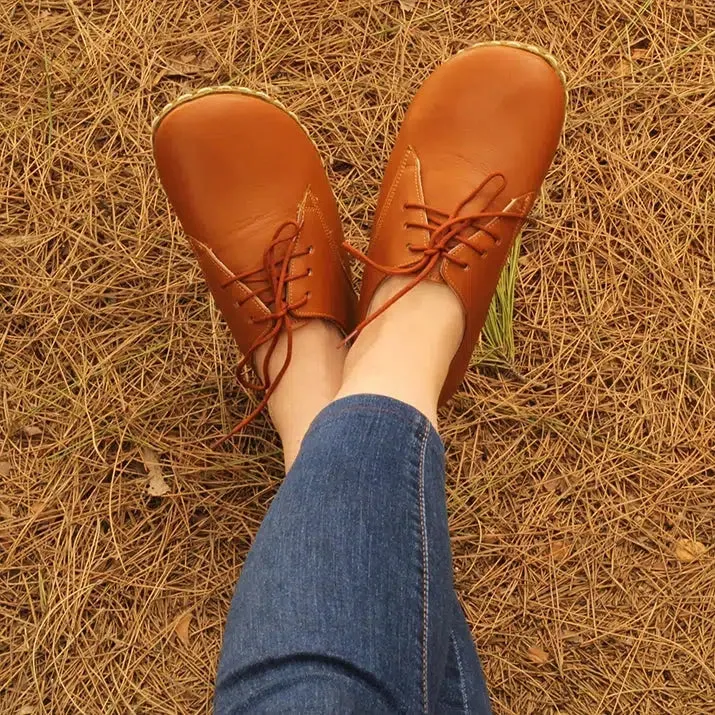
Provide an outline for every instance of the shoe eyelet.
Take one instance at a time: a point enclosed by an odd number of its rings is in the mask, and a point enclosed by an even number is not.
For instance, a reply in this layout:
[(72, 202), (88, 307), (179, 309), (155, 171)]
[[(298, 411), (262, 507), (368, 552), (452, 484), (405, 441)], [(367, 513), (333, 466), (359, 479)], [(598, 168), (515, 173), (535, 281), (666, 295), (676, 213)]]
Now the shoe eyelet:
[(311, 292), (310, 290), (305, 293), (305, 297), (309, 299), (312, 295), (312, 290)]
[(486, 259), (488, 254), (488, 252), (486, 251), (484, 251), (480, 253), (480, 257), (483, 259)]
[(467, 272), (470, 270), (470, 266), (469, 264), (465, 264), (462, 268), (463, 271)]
[(308, 253), (311, 254), (314, 252), (314, 248), (312, 245), (308, 247)]
[(307, 272), (307, 276), (309, 277), (313, 275), (313, 270), (312, 268), (308, 268)]

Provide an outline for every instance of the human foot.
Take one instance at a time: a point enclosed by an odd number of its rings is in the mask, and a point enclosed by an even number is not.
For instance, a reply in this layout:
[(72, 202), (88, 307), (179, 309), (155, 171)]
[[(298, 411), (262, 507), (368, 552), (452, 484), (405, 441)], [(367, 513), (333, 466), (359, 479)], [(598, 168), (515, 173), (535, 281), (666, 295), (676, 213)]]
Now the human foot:
[[(292, 414), (297, 425), (312, 421), (315, 400), (294, 389), (278, 390), (284, 379), (288, 389), (304, 372), (305, 385), (311, 385), (312, 375), (322, 373), (335, 387), (335, 373), (342, 370), (329, 362), (311, 372), (308, 356), (319, 353), (330, 335), (335, 358), (337, 337), (353, 328), (355, 300), (340, 245), (342, 233), (334, 199), (316, 148), (293, 115), (266, 97), (244, 89), (217, 88), (181, 98), (163, 111), (153, 128), (154, 154), (162, 184), (188, 236), (213, 295), (244, 357), (239, 369), (256, 365), (260, 381), (241, 381), (264, 395), (258, 406), (233, 430), (232, 435), (253, 419), (271, 401), (271, 412), (282, 416), (281, 393), (292, 396)], [(291, 444), (296, 440), (292, 430), (286, 438)], [(319, 403), (322, 389), (313, 384)], [(316, 323), (325, 327), (308, 327)]]
[[(446, 402), (463, 379), (510, 248), (535, 200), (538, 191), (553, 158), (560, 136), (565, 110), (565, 93), (562, 76), (551, 57), (533, 48), (512, 43), (487, 43), (464, 51), (437, 69), (418, 91), (406, 115), (385, 173), (368, 253), (364, 255), (347, 246), (348, 251), (366, 263), (359, 305), (360, 324), (355, 332), (367, 334), (369, 327), (395, 311), (417, 291), (432, 286), (448, 291), (464, 315), (464, 331), (455, 349), (450, 341), (435, 344), (435, 313), (426, 312), (422, 321), (414, 319), (410, 338), (414, 356), (421, 352), (413, 344), (421, 342), (422, 350), (441, 351), (450, 363), (442, 382), (436, 387), (440, 403)], [(394, 285), (392, 276), (400, 276), (403, 285), (386, 300), (375, 300), (386, 283)], [(414, 389), (423, 394), (425, 386), (415, 383)], [(349, 357), (346, 375), (350, 375), (353, 359)], [(395, 351), (396, 359), (403, 359), (402, 352)]]

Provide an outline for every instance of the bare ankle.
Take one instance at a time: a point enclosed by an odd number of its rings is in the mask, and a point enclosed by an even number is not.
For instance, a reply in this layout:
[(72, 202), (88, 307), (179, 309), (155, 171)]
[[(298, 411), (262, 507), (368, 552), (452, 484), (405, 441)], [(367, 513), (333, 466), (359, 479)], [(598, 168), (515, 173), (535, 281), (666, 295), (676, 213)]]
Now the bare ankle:
[[(462, 310), (457, 298), (447, 286), (426, 282), (416, 286), (364, 329), (355, 342), (346, 360), (345, 375), (338, 397), (363, 393), (381, 394), (398, 399), (413, 406), (427, 416), (436, 427), (439, 395), (453, 356), (460, 344), (464, 328)], [(371, 306), (371, 312), (387, 301), (405, 285), (405, 279), (391, 278), (379, 288)]]
[[(268, 403), (269, 413), (283, 445), (287, 471), (296, 457), (303, 438), (316, 415), (333, 400), (342, 382), (344, 365), (347, 349), (339, 346), (342, 338), (340, 331), (334, 325), (318, 320), (312, 320), (294, 332), (291, 363)], [(272, 379), (284, 361), (288, 340), (283, 336), (272, 357), (268, 373)], [(266, 353), (262, 350), (257, 356), (257, 364), (261, 365)]]

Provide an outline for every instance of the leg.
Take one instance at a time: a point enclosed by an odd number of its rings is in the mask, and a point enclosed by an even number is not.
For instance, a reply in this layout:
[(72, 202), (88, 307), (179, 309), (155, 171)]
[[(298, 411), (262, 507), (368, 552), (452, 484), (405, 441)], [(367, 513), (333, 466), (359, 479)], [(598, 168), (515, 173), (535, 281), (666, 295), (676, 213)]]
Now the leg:
[(449, 715), (478, 714), (489, 715), (491, 711), (488, 693), (481, 667), (468, 624), (455, 594), (453, 605), (453, 617), (449, 649), (443, 682), (441, 686), (437, 711), (441, 715)]
[[(319, 319), (308, 323), (295, 333), (292, 358), (283, 379), (268, 404), (268, 410), (282, 442), (286, 472), (290, 469), (297, 456), (303, 438), (316, 415), (333, 400), (341, 384), (347, 348), (339, 347), (342, 337), (336, 327)], [(279, 371), (285, 359), (286, 349), (286, 339), (281, 338), (271, 359), (270, 370), (272, 378)], [(257, 351), (255, 364), (261, 366), (268, 347), (264, 346)]]
[[(260, 410), (267, 404), (284, 446), (288, 475), (249, 554), (229, 618), (216, 695), (217, 712), (435, 711), (447, 662), (452, 624), (452, 579), (444, 493), (443, 449), (435, 431), (436, 398), (464, 322), (453, 297), (439, 286), (418, 287), (398, 308), (363, 332), (354, 347), (345, 393), (351, 396), (328, 405), (342, 382), (345, 351), (335, 345), (354, 325), (354, 296), (339, 250), (341, 232), (334, 200), (316, 150), (291, 114), (250, 90), (220, 90), (183, 97), (163, 111), (153, 128), (154, 151), (162, 181), (186, 231), (216, 301), (247, 361), (266, 371)], [(288, 153), (294, 161), (296, 171), (281, 171)], [(397, 279), (383, 291), (393, 294)]]
[[(443, 449), (433, 425), (440, 386), (462, 331), (461, 309), (450, 292), (440, 285), (419, 286), (363, 332), (351, 352), (342, 396), (320, 413), (302, 442), (300, 453), (270, 508), (243, 569), (229, 616), (217, 683), (216, 712), (448, 712), (462, 700), (473, 713), (487, 712), (484, 686), (469, 631), (454, 596), (445, 498)], [(300, 423), (306, 416), (289, 414), (302, 406), (290, 398), (284, 382), (274, 395), (270, 411), (283, 414), (287, 424)], [(385, 300), (400, 287), (400, 279), (391, 279), (376, 300)], [(405, 358), (420, 354), (420, 361), (405, 369)], [(296, 384), (310, 384), (309, 370)]]
[[(436, 429), (438, 398), (453, 356), (459, 346), (464, 330), (464, 318), (462, 309), (456, 297), (447, 286), (433, 283), (421, 283), (392, 306), (390, 310), (366, 326), (350, 351), (345, 363), (343, 384), (337, 396), (369, 393), (389, 396), (407, 403), (425, 414)], [(376, 292), (369, 310), (371, 315), (401, 290), (409, 279), (394, 277), (383, 282)]]
[(452, 616), (452, 576), (443, 482), (443, 449), (438, 437), (426, 418), (402, 402), (366, 394), (336, 401), (319, 415), (304, 440), (300, 454), (267, 515), (243, 569), (229, 617), (217, 684), (216, 712), (386, 712), (434, 711), (445, 667)]
[[(368, 255), (349, 249), (365, 263), (356, 342), (347, 359), (338, 398), (321, 411), (303, 440), (302, 432), (321, 400), (313, 400), (308, 411), (284, 396), (290, 393), (287, 383), (270, 382), (271, 410), (285, 445), (303, 444), (248, 556), (229, 617), (216, 694), (216, 712), (489, 712), (488, 701), (466, 622), (457, 612), (453, 587), (444, 488), (444, 456), (436, 430), (438, 402), (449, 400), (465, 373), (510, 247), (528, 214), (557, 146), (563, 119), (564, 87), (552, 57), (528, 47), (489, 43), (460, 54), (433, 73), (412, 102), (387, 168)], [(262, 262), (275, 293), (270, 310), (257, 313), (250, 324), (273, 320), (271, 340), (292, 327), (294, 314), (321, 296), (317, 289), (334, 285), (329, 281), (310, 283), (310, 276), (325, 272), (309, 265), (316, 241), (302, 234), (320, 232), (307, 189), (289, 249), (277, 268), (274, 237)], [(222, 288), (252, 277), (257, 271), (248, 266), (217, 285)], [(349, 324), (349, 301), (343, 301), (342, 320), (333, 318), (341, 327)], [(296, 374), (299, 389), (311, 380), (310, 358), (306, 375)], [(225, 310), (239, 308), (249, 299), (238, 296)], [(247, 350), (251, 356), (264, 339), (259, 335)], [(321, 316), (320, 310), (305, 311), (304, 318)], [(264, 291), (253, 290), (247, 297), (257, 299)], [(304, 260), (304, 272), (292, 258)]]

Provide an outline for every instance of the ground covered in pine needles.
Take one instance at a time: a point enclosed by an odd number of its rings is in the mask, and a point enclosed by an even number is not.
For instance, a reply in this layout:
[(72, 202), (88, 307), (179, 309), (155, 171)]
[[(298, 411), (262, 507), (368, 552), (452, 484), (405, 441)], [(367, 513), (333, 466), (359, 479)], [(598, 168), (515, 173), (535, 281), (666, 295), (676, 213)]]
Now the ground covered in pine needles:
[(223, 452), (208, 447), (254, 404), (234, 380), (235, 351), (158, 184), (150, 153), (150, 122), (161, 106), (187, 90), (220, 83), (246, 85), (273, 94), (301, 117), (322, 151), (338, 196), (348, 239), (364, 247), (384, 164), (408, 100), (436, 64), (478, 40), (510, 39), (544, 46), (560, 59), (569, 79), (569, 112), (562, 145), (521, 248), (512, 317), (513, 347), (500, 359), (476, 363), (457, 399), (443, 412), (456, 582), (482, 656), (496, 714), (714, 713), (715, 699), (715, 11), (711, 0), (493, 0), (475, 1), (245, 0), (39, 0), (3, 3), (0, 14), (0, 704), (1, 713), (208, 713), (226, 610), (247, 549), (281, 478), (281, 455), (270, 425), (262, 418)]

